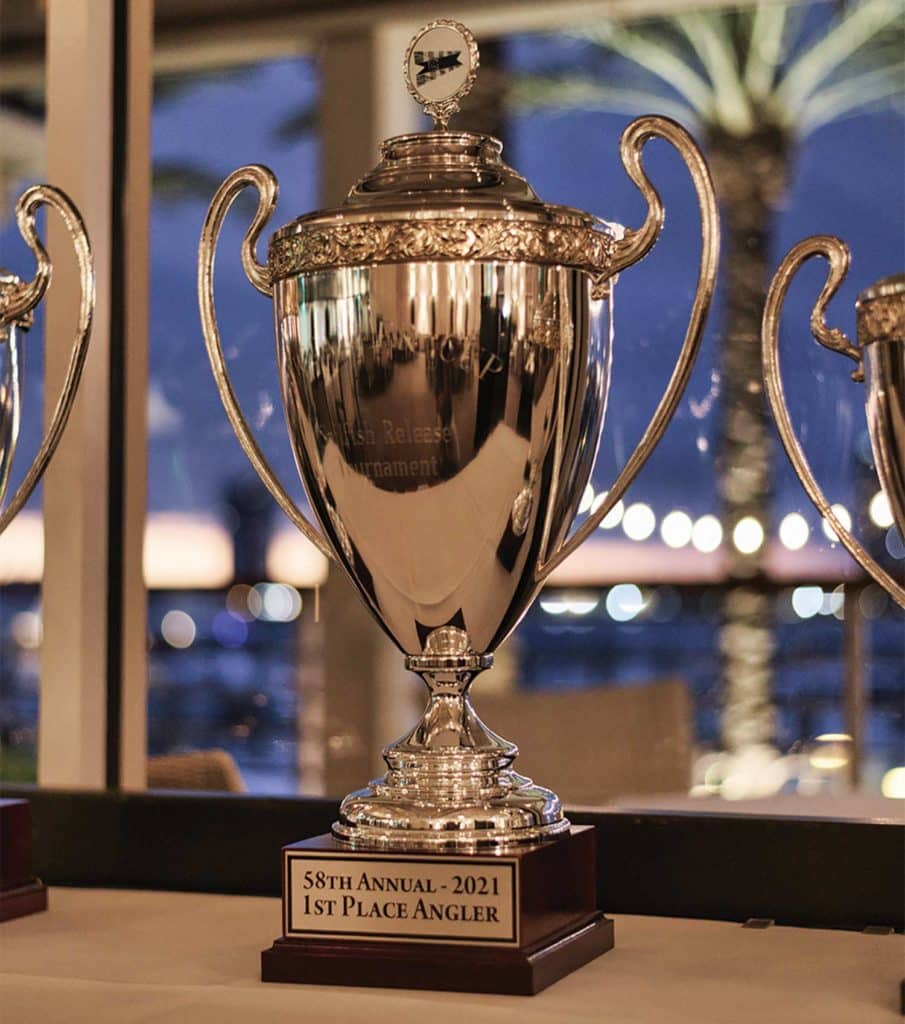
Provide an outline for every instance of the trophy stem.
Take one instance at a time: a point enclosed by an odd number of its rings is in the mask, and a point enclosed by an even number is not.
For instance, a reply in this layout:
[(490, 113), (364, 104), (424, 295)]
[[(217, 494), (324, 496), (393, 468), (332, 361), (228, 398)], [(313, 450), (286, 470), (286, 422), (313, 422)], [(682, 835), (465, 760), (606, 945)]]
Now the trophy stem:
[(492, 662), (492, 655), (444, 659), (445, 664), (420, 665), (428, 658), (407, 658), (408, 667), (419, 670), (429, 689), (428, 703), (418, 723), (406, 736), (383, 750), (388, 772), (365, 788), (346, 797), (341, 806), (339, 820), (333, 826), (334, 836), (361, 849), (450, 850), (498, 849), (539, 842), (569, 829), (557, 796), (510, 769), (519, 751), (515, 745), (492, 732), (478, 717), (467, 694), (474, 677)]

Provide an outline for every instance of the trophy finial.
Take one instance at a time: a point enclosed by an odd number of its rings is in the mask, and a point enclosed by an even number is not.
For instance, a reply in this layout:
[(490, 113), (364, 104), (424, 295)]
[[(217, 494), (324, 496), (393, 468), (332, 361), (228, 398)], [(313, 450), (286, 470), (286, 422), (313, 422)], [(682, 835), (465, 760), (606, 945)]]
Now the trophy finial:
[(458, 112), (460, 102), (473, 86), (479, 65), (479, 51), (473, 34), (463, 24), (450, 20), (437, 20), (426, 25), (417, 32), (410, 43), (405, 58), (404, 71), (408, 91), (433, 119), (435, 130), (445, 130), (452, 115)]

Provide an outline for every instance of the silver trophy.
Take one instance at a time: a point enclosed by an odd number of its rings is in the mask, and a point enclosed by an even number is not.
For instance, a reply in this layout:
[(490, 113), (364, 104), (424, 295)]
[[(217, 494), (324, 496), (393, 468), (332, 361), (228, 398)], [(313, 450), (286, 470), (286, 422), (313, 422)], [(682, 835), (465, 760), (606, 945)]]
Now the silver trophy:
[(885, 278), (861, 293), (857, 302), (857, 344), (853, 345), (842, 331), (826, 326), (826, 307), (845, 277), (851, 260), (848, 247), (835, 236), (816, 236), (800, 242), (786, 255), (771, 284), (763, 317), (764, 382), (783, 445), (809, 497), (858, 564), (905, 609), (905, 587), (877, 563), (836, 514), (817, 483), (790, 420), (782, 382), (778, 342), (779, 323), (785, 298), (794, 275), (808, 259), (820, 255), (828, 261), (828, 276), (810, 317), (810, 331), (820, 344), (847, 357), (857, 364), (851, 379), (865, 383), (866, 413), (875, 465), (899, 534), (905, 538), (905, 273)]
[[(50, 185), (36, 185), (24, 192), (17, 203), (16, 218), (22, 237), (35, 256), (37, 267), (35, 276), (29, 283), (8, 272), (0, 270), (0, 534), (25, 504), (40, 480), (62, 437), (78, 387), (87, 351), (94, 306), (94, 272), (90, 244), (79, 212), (64, 193)], [(4, 505), (19, 434), (24, 368), (24, 334), (33, 323), (33, 312), (42, 299), (51, 281), (52, 263), (37, 234), (35, 218), (42, 205), (48, 205), (61, 216), (74, 245), (79, 271), (81, 295), (77, 326), (67, 371), (59, 397), (35, 457), (5, 509)]]
[[(409, 89), (435, 119), (435, 130), (386, 139), (379, 163), (354, 186), (340, 207), (301, 216), (271, 236), (267, 264), (257, 261), (256, 244), (275, 206), (278, 182), (259, 164), (238, 169), (219, 187), (204, 222), (199, 255), (199, 303), (207, 350), (224, 406), (243, 449), (280, 506), (308, 539), (343, 568), (378, 621), (429, 687), (427, 708), (411, 732), (384, 750), (387, 774), (344, 799), (333, 836), (361, 848), (414, 850), (493, 850), (555, 836), (570, 828), (557, 796), (512, 770), (518, 748), (486, 727), (472, 708), (468, 688), (528, 609), (549, 575), (592, 534), (624, 493), (666, 430), (689, 379), (713, 292), (718, 256), (717, 210), (707, 166), (691, 137), (673, 121), (648, 115), (633, 122), (621, 137), (621, 161), (648, 204), (642, 227), (629, 230), (572, 208), (543, 203), (523, 178), (501, 160), (501, 143), (486, 135), (448, 129), (446, 123), (475, 79), (479, 53), (469, 30), (453, 22), (435, 22), (419, 32), (404, 61)], [(652, 137), (668, 140), (684, 158), (696, 190), (703, 226), (698, 287), (685, 338), (670, 381), (640, 442), (600, 506), (569, 536), (594, 463), (609, 392), (615, 276), (648, 254), (663, 228), (664, 206), (642, 167), (642, 148)], [(297, 509), (262, 456), (229, 382), (214, 308), (213, 265), (218, 236), (229, 207), (247, 186), (259, 191), (258, 207), (240, 252), (249, 282), (274, 303), (278, 365), (291, 445), (319, 529)]]

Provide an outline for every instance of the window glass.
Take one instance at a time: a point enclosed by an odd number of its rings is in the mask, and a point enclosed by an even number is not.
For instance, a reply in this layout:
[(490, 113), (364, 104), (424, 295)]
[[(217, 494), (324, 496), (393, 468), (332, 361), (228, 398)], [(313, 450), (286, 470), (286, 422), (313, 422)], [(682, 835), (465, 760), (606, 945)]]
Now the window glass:
[[(215, 388), (201, 334), (196, 289), (198, 244), (204, 215), (218, 185), (234, 168), (253, 162), (269, 164), (281, 182), (281, 198), (271, 229), (318, 204), (319, 166), (315, 116), (319, 85), (315, 60), (298, 57), (199, 73), (171, 73), (156, 79), (153, 115), (153, 198), (151, 228), (151, 338), (149, 399), (149, 501), (144, 570), (149, 588), (149, 780), (152, 785), (225, 785), (239, 777), (232, 771), (198, 779), (198, 761), (182, 755), (200, 751), (235, 767), (250, 791), (294, 792), (297, 786), (296, 687), (300, 619), (323, 566), (292, 533), (249, 465), (230, 428)], [(270, 303), (254, 291), (242, 272), (238, 251), (257, 199), (249, 193), (239, 199), (224, 229), (217, 261), (216, 298), (225, 354), (236, 389), (265, 452), (292, 493), (303, 500), (286, 436), (276, 368)], [(275, 558), (282, 574), (274, 579)]]
[[(586, 29), (508, 39), (505, 56), (513, 85), (506, 127), (509, 157), (544, 198), (577, 206), (637, 226), (644, 211), (615, 154), (628, 115), (648, 109), (675, 115), (694, 132), (710, 161), (720, 195), (723, 237), (720, 283), (702, 349), (685, 399), (666, 436), (614, 516), (560, 575), (560, 583), (578, 585), (541, 597), (518, 636), (520, 675), (534, 687), (640, 684), (666, 676), (680, 676), (693, 693), (695, 736), (694, 792), (735, 796), (836, 791), (852, 777), (852, 744), (845, 709), (846, 651), (842, 583), (860, 574), (806, 497), (766, 416), (740, 392), (760, 390), (758, 323), (768, 277), (794, 242), (813, 234), (837, 233), (853, 250), (853, 269), (831, 308), (831, 322), (854, 336), (854, 303), (859, 290), (902, 267), (903, 120), (890, 104), (895, 78), (886, 37), (896, 38), (894, 22), (846, 63), (825, 69), (825, 80), (806, 99), (775, 91), (770, 101), (787, 107), (765, 111), (742, 92), (763, 88), (767, 66), (741, 80), (717, 76), (702, 49), (702, 33), (715, 30), (742, 59), (770, 28), (782, 35), (777, 82), (845, 17), (833, 4), (799, 8), (713, 13), (683, 19), (588, 25)], [(610, 407), (588, 504), (608, 487), (635, 444), (672, 367), (692, 293), (700, 238), (687, 174), (667, 145), (654, 143), (644, 161), (666, 205), (663, 239), (641, 265), (623, 272), (615, 290), (616, 338)], [(800, 274), (789, 295), (781, 335), (783, 369), (792, 415), (818, 479), (883, 565), (901, 577), (903, 545), (875, 496), (879, 490), (865, 422), (863, 387), (852, 383), (848, 363), (810, 341), (809, 314), (826, 274), (816, 260)], [(860, 779), (875, 793), (902, 758), (902, 616), (873, 585), (854, 602), (867, 642), (862, 686), (870, 688)], [(728, 499), (760, 475), (760, 489), (733, 535)], [(734, 334), (735, 367), (751, 368), (733, 388), (726, 347)], [(755, 747), (764, 755), (745, 762), (718, 753)], [(706, 84), (717, 106), (708, 112), (696, 90)], [(848, 80), (870, 71), (876, 90)], [(719, 440), (731, 431), (744, 441), (731, 449)], [(733, 561), (742, 565), (734, 585), (726, 574)]]
[[(714, 172), (721, 200), (723, 248), (717, 295), (689, 390), (665, 438), (620, 505), (588, 544), (559, 571), (474, 691), (475, 704), (558, 697), (593, 692), (599, 696), (601, 742), (626, 762), (617, 793), (607, 788), (603, 760), (596, 800), (655, 791), (729, 797), (841, 793), (855, 780), (869, 793), (889, 791), (902, 742), (901, 616), (875, 586), (862, 587), (856, 567), (820, 521), (782, 451), (760, 389), (759, 319), (768, 278), (793, 242), (816, 233), (837, 233), (853, 248), (854, 266), (831, 309), (832, 322), (853, 334), (855, 297), (863, 287), (902, 267), (903, 121), (889, 102), (892, 22), (812, 84), (802, 70), (819, 40), (845, 29), (846, 7), (772, 4), (641, 21), (591, 21), (556, 32), (482, 40), (482, 75), (495, 84), (457, 126), (499, 133), (507, 159), (545, 200), (575, 206), (630, 227), (640, 225), (646, 210), (618, 159), (619, 136), (632, 116), (651, 111), (678, 117), (698, 138)], [(410, 699), (399, 657), (361, 639), (368, 629), (359, 623), (324, 630), (313, 622), (313, 587), (325, 573), (255, 480), (220, 407), (201, 342), (194, 288), (197, 242), (206, 205), (225, 174), (244, 162), (266, 162), (277, 172), (283, 192), (271, 229), (319, 205), (318, 68), (313, 59), (286, 59), (219, 71), (160, 78), (155, 99), (149, 518), (146, 565), (150, 594), (149, 740), (152, 758), (219, 749), (230, 755), (249, 790), (340, 794), (365, 779), (363, 767), (348, 785), (324, 766), (354, 755), (378, 768), (380, 747), (410, 724), (417, 698)], [(694, 293), (700, 236), (694, 192), (682, 162), (665, 143), (654, 142), (643, 158), (668, 211), (663, 237), (642, 264), (624, 271), (615, 287), (615, 349), (610, 400), (597, 466), (581, 512), (592, 509), (630, 455), (670, 375)], [(863, 411), (864, 390), (851, 382), (845, 362), (810, 341), (807, 321), (825, 271), (814, 261), (791, 288), (780, 339), (791, 412), (819, 480), (881, 561), (900, 574), (905, 549), (881, 508)], [(237, 391), (265, 452), (294, 496), (304, 502), (289, 452), (273, 355), (271, 309), (244, 279), (237, 254), (254, 203), (238, 202), (224, 229), (217, 265), (217, 304), (227, 361)], [(387, 679), (405, 695), (393, 708), (380, 696), (355, 713), (334, 698), (346, 685), (337, 648), (358, 645), (364, 677)], [(612, 695), (632, 697), (637, 735), (609, 735)], [(858, 684), (868, 696), (861, 736), (847, 713)], [(671, 775), (646, 775), (640, 767), (678, 749)], [(644, 704), (662, 682), (671, 705)], [(728, 61), (714, 63), (713, 38)]]
[[(43, 542), (40, 484), (15, 520), (0, 538), (0, 780), (33, 782), (36, 777), (40, 646), (42, 633), (40, 588), (43, 566)], [(18, 60), (0, 95), (0, 267), (28, 281), (34, 276), (34, 259), (19, 234), (15, 221), (15, 203), (23, 191), (44, 178), (44, 68), (38, 49), (32, 59)], [(42, 437), (43, 412), (44, 315), (40, 306), (31, 329), (18, 335), (21, 373), (21, 425), (7, 490), (7, 501), (28, 469)], [(28, 47), (23, 33), (40, 30), (40, 14), (35, 14), (12, 27), (4, 45)], [(3, 389), (9, 356), (8, 344), (0, 344), (0, 393)], [(40, 230), (43, 234), (44, 216), (40, 217)]]

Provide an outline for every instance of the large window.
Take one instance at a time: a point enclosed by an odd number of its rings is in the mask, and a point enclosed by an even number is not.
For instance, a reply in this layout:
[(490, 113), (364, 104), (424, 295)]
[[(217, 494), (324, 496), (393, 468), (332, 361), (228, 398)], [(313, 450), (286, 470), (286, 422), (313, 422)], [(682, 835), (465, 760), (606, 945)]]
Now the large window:
[[(41, 638), (42, 632), (40, 587), (43, 559), (42, 503), (40, 486), (0, 540), (0, 778), (35, 781)], [(0, 93), (0, 244), (0, 266), (27, 281), (34, 273), (33, 259), (15, 227), (15, 203), (22, 190), (43, 179), (45, 142), (44, 123), (43, 66), (38, 62), (31, 72)], [(12, 495), (27, 470), (40, 444), (43, 420), (44, 314), (39, 308), (32, 329), (19, 336), (22, 349), (21, 427), (6, 498)], [(4, 381), (9, 355), (6, 344), (0, 344), (0, 381)]]
[[(214, 386), (200, 330), (195, 283), (198, 242), (206, 208), (224, 176), (243, 163), (268, 163), (282, 183), (277, 223), (318, 205), (319, 150), (316, 126), (319, 75), (313, 58), (274, 60), (210, 72), (160, 75), (156, 84), (153, 123), (154, 184), (151, 231), (152, 312), (149, 405), (149, 512), (145, 558), (149, 597), (149, 753), (152, 757), (213, 748), (225, 749), (237, 762), (245, 782), (253, 791), (294, 792), (297, 788), (297, 684), (301, 614), (323, 572), (322, 559), (293, 531), (258, 480), (232, 434)], [(250, 194), (237, 208), (224, 233), (218, 261), (217, 297), (230, 372), (269, 459), (299, 500), (303, 498), (285, 432), (269, 305), (247, 284), (239, 259), (239, 246), (255, 201)]]
[[(778, 442), (760, 390), (759, 318), (768, 279), (791, 244), (810, 234), (835, 233), (852, 246), (854, 267), (830, 310), (833, 323), (852, 333), (858, 291), (902, 266), (905, 129), (888, 87), (890, 54), (901, 41), (895, 22), (824, 70), (817, 88), (773, 88), (849, 15), (847, 6), (756, 4), (640, 21), (594, 18), (541, 31), (507, 17), (483, 35), (480, 86), (453, 126), (499, 134), (507, 162), (526, 177), (540, 197), (636, 227), (646, 211), (618, 159), (619, 137), (632, 116), (648, 111), (677, 117), (696, 135), (713, 169), (721, 200), (723, 247), (718, 291), (689, 390), (658, 450), (596, 535), (555, 575), (472, 695), (502, 716), (530, 700), (599, 700), (601, 749), (625, 763), (619, 786), (707, 796), (890, 790), (890, 771), (903, 765), (902, 615), (875, 585), (869, 585), (808, 501)], [(419, 700), (414, 684), (336, 572), (293, 530), (248, 465), (223, 413), (204, 350), (196, 298), (196, 256), (204, 211), (225, 175), (246, 162), (270, 165), (282, 185), (270, 231), (342, 194), (368, 167), (342, 156), (361, 132), (361, 109), (372, 104), (366, 162), (374, 163), (378, 136), (416, 126), (398, 69), (400, 25), (360, 27), (366, 61), (329, 64), (355, 33), (319, 39), (299, 14), (302, 45), (266, 35), (266, 11), (224, 16), (198, 50), (178, 45), (179, 17), (164, 4), (152, 116), (153, 189), (148, 252), (151, 292), (147, 435), (148, 493), (144, 570), (148, 593), (148, 745), (151, 784), (242, 786), (255, 793), (342, 793), (379, 768), (379, 749), (410, 725)], [(634, 448), (673, 368), (693, 297), (701, 239), (694, 192), (682, 162), (664, 142), (645, 149), (645, 164), (667, 207), (666, 228), (654, 251), (614, 285), (615, 341), (611, 391), (598, 459), (580, 514), (593, 510)], [(843, 361), (810, 342), (807, 317), (825, 274), (816, 261), (794, 283), (782, 327), (783, 362), (792, 414), (819, 480), (879, 561), (901, 576), (905, 550), (878, 491), (863, 411), (864, 396)], [(238, 255), (254, 206), (251, 194), (235, 204), (221, 238), (214, 286), (229, 374), (261, 446), (291, 494), (305, 504), (288, 443), (275, 361), (271, 304), (247, 284)], [(0, 722), (4, 777), (33, 774), (40, 647), (40, 498), (0, 545)], [(41, 395), (40, 346), (30, 345), (20, 473), (36, 443)], [(42, 107), (20, 90), (0, 108), (40, 140)], [(8, 216), (0, 233), (0, 261), (18, 269), (27, 257)], [(669, 748), (679, 769), (653, 783), (632, 769)], [(11, 196), (40, 174), (39, 158), (2, 170)], [(636, 733), (609, 734), (614, 694)], [(200, 776), (193, 755), (224, 759), (235, 770)], [(254, 47), (240, 46), (242, 18), (255, 20)], [(661, 684), (670, 715), (655, 709)], [(601, 781), (600, 798), (617, 795)]]

